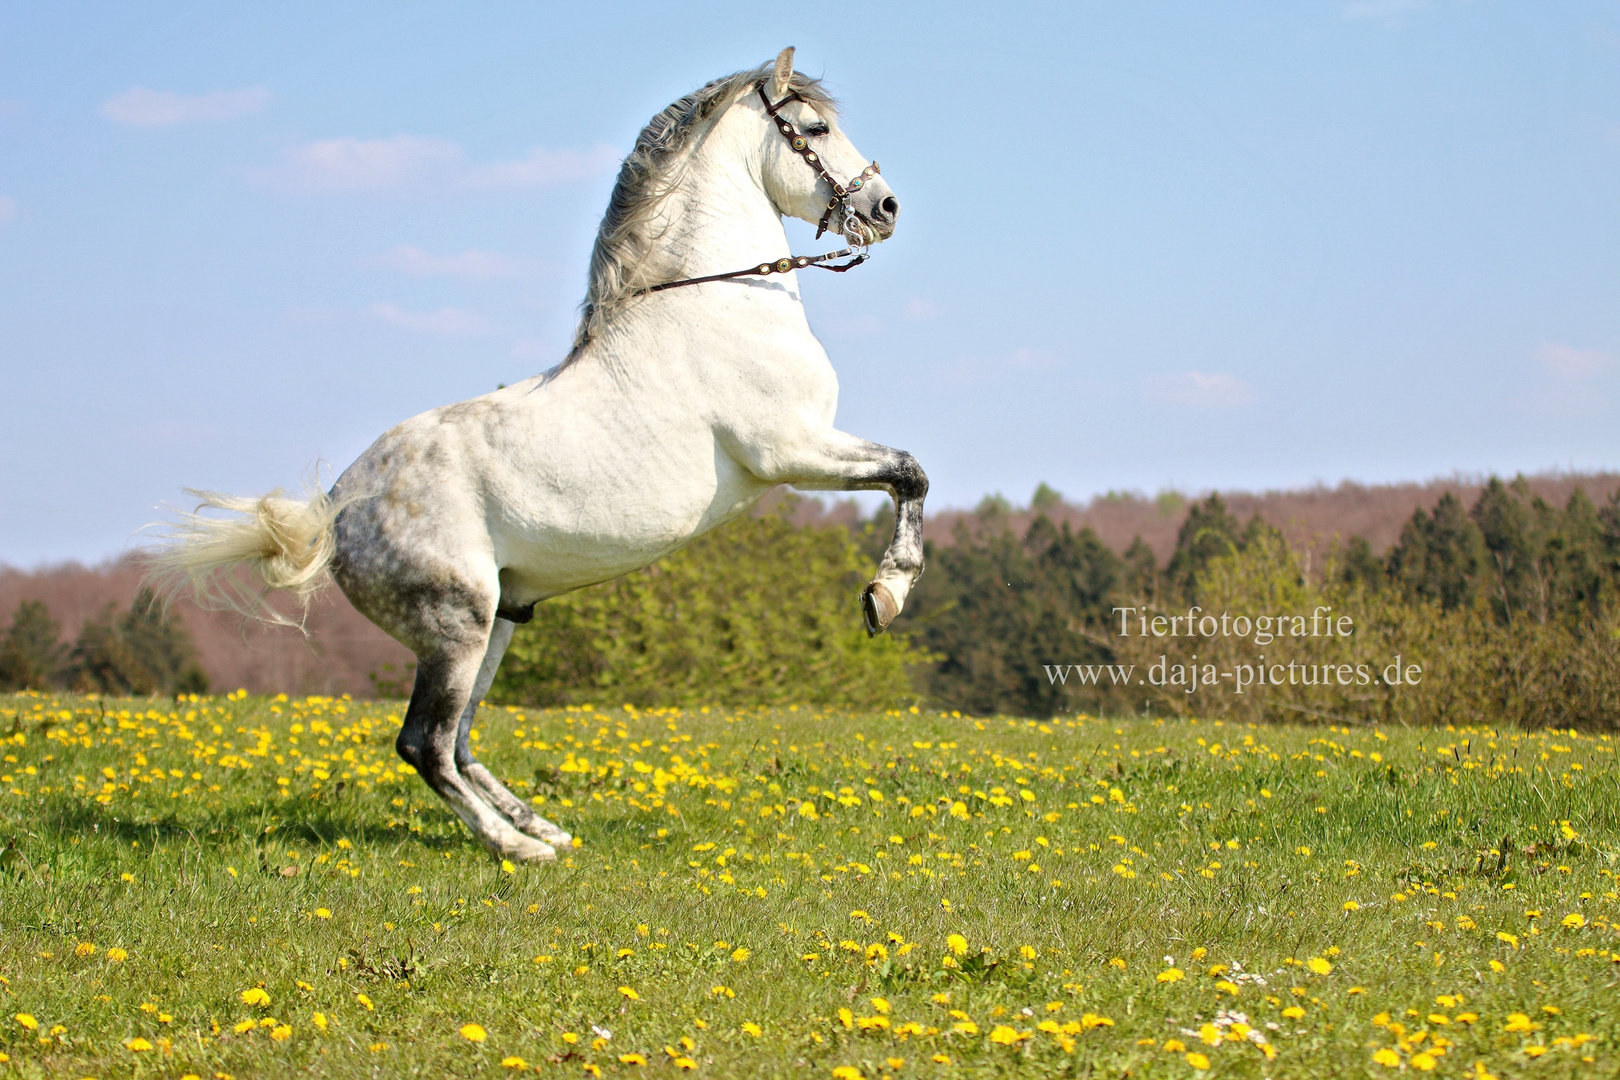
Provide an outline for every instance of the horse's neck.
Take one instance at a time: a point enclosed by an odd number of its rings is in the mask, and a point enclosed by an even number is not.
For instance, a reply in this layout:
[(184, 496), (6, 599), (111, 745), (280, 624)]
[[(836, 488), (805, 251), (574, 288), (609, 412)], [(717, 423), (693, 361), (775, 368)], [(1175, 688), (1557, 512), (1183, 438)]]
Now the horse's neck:
[(788, 255), (787, 240), (780, 216), (761, 185), (757, 172), (749, 167), (747, 155), (727, 129), (732, 125), (723, 125), (696, 152), (682, 172), (681, 178), (650, 224), (649, 235), (655, 237), (649, 262), (669, 279), (704, 276), (741, 269)]

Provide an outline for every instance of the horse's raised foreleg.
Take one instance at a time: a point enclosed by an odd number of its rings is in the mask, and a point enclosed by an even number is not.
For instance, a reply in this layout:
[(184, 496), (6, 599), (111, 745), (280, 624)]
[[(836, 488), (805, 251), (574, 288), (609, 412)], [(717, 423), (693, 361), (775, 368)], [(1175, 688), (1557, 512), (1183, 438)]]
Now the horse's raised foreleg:
[(907, 595), (924, 568), (922, 531), (924, 499), (929, 485), (925, 472), (911, 454), (832, 430), (819, 438), (804, 438), (770, 446), (770, 451), (743, 455), (749, 468), (763, 479), (811, 490), (888, 490), (895, 503), (895, 529), (875, 576), (862, 593), (863, 613), (869, 635), (881, 634), (902, 609)]
[(491, 686), (501, 661), (514, 633), (515, 623), (496, 617), (489, 642), (471, 695), (460, 717), (455, 743), (455, 764), (459, 773), (485, 801), (521, 832), (551, 845), (565, 847), (573, 845), (570, 834), (537, 814), (496, 778), (473, 756), (470, 745), (470, 733), (473, 720), (482, 701)]
[(419, 656), (413, 693), (396, 744), (399, 753), (446, 802), (484, 846), (499, 857), (531, 861), (555, 859), (553, 847), (514, 828), (507, 818), (496, 812), (457, 765), (458, 723), (478, 682), (483, 652), (476, 648), (447, 646), (437, 655)]

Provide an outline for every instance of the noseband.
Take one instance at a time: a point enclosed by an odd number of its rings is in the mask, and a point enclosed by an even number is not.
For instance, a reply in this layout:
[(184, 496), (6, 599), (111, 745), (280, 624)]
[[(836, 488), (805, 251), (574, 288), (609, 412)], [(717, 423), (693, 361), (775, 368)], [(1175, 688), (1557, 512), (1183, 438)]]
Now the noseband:
[[(868, 260), (869, 256), (859, 215), (850, 204), (850, 197), (863, 187), (871, 177), (881, 173), (875, 160), (846, 184), (838, 182), (826, 168), (807, 137), (796, 130), (793, 123), (778, 113), (790, 101), (806, 101), (797, 92), (790, 90), (784, 98), (773, 104), (765, 92), (765, 82), (762, 78), (754, 87), (767, 114), (787, 140), (792, 151), (801, 157), (832, 190), (832, 196), (818, 224), (817, 240), (826, 232), (834, 213), (841, 210), (839, 231), (850, 243), (851, 247), (817, 256), (791, 256), (742, 270), (668, 282), (637, 290), (637, 295), (697, 284), (753, 276), (766, 276), (814, 266), (841, 274)], [(848, 262), (834, 265), (831, 261), (851, 256)]]

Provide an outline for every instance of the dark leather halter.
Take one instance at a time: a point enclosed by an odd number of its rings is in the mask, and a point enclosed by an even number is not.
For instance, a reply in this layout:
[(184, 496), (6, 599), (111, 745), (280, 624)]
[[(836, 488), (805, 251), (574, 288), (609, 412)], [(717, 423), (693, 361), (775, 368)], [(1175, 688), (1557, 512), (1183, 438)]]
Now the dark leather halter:
[[(813, 266), (838, 273), (846, 272), (868, 260), (868, 245), (852, 238), (860, 236), (856, 212), (848, 203), (852, 194), (862, 188), (871, 177), (881, 173), (875, 160), (847, 184), (841, 183), (828, 171), (806, 137), (795, 129), (793, 124), (778, 112), (791, 101), (805, 101), (795, 90), (773, 105), (765, 91), (765, 81), (761, 80), (754, 86), (768, 116), (787, 140), (792, 151), (800, 156), (832, 189), (832, 196), (818, 224), (817, 240), (827, 231), (834, 213), (842, 211), (839, 231), (851, 242), (851, 247), (817, 256), (791, 256), (740, 270), (668, 282), (637, 290), (637, 295), (685, 286), (750, 276), (765, 276)], [(850, 257), (848, 262), (833, 265), (833, 260)]]

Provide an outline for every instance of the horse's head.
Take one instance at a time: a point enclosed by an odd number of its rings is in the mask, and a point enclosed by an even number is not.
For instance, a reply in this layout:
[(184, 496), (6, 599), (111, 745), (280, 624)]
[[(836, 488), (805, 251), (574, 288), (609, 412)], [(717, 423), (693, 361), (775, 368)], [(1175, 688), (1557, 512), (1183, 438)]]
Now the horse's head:
[(822, 229), (843, 233), (851, 243), (864, 245), (888, 239), (896, 227), (899, 203), (886, 181), (878, 173), (876, 162), (869, 164), (839, 127), (836, 111), (825, 94), (800, 93), (810, 85), (801, 77), (796, 80), (792, 67), (793, 47), (788, 47), (778, 57), (772, 70), (745, 99), (764, 121), (763, 176), (768, 195), (782, 213), (813, 223)]

